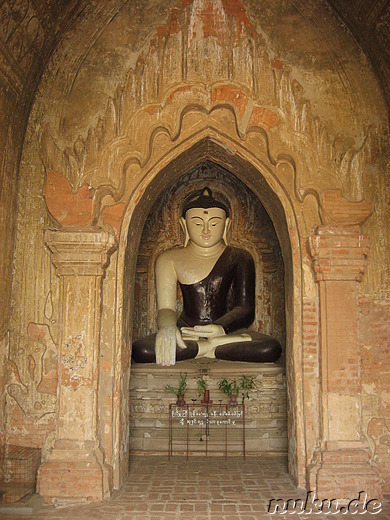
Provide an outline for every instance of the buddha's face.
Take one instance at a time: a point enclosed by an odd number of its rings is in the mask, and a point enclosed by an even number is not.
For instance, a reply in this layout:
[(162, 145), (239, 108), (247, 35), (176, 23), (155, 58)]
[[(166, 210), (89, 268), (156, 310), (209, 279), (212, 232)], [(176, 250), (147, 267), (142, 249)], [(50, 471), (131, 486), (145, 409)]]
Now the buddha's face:
[(220, 208), (191, 208), (186, 212), (185, 219), (190, 240), (199, 247), (208, 248), (216, 245), (221, 242), (224, 234), (226, 222), (226, 214), (224, 210)]

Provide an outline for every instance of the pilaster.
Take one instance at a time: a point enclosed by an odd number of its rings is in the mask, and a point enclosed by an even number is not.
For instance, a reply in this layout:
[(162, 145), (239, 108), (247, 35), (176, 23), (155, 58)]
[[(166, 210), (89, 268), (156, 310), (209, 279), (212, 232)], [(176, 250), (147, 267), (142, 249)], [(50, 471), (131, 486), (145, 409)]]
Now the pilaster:
[(372, 498), (380, 498), (382, 494), (381, 482), (375, 467), (371, 464), (369, 450), (364, 442), (361, 427), (361, 363), (358, 339), (358, 286), (364, 273), (369, 247), (368, 238), (361, 233), (360, 226), (320, 226), (310, 238), (310, 249), (313, 261), (316, 281), (319, 285), (321, 336), (320, 340), (321, 424), (322, 439), (309, 472), (310, 489), (315, 489), (318, 495), (327, 498), (346, 498), (353, 496), (356, 491), (365, 490)]
[(59, 311), (59, 379), (57, 393), (57, 426), (55, 446), (48, 460), (41, 466), (38, 476), (38, 491), (47, 501), (60, 500), (100, 500), (111, 493), (111, 470), (104, 462), (104, 457), (99, 445), (97, 427), (98, 411), (99, 358), (102, 288), (102, 282), (111, 254), (115, 249), (115, 238), (103, 231), (94, 232), (74, 231), (48, 231), (45, 235), (45, 241), (52, 254), (52, 260), (60, 280)]

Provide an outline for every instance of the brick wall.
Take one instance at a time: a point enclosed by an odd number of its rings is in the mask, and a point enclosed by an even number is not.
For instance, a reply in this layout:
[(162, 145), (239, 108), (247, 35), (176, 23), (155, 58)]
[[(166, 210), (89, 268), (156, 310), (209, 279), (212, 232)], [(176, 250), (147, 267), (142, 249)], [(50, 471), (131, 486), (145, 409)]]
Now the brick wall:
[(377, 464), (380, 473), (385, 480), (384, 493), (390, 493), (390, 364), (390, 339), (389, 335), (390, 319), (390, 301), (378, 301), (361, 298), (360, 303), (359, 326), (359, 333), (361, 353), (363, 417), (364, 430), (367, 436), (374, 454), (374, 460)]

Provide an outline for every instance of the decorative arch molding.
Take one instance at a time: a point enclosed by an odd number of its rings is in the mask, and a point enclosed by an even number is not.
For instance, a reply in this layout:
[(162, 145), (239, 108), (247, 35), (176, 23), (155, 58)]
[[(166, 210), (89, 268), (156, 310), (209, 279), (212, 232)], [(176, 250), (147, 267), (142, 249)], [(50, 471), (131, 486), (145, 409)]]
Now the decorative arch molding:
[[(327, 122), (316, 116), (302, 86), (293, 76), (291, 67), (277, 59), (271, 59), (263, 38), (256, 32), (254, 23), (248, 18), (244, 6), (238, 3), (236, 8), (222, 0), (211, 2), (192, 0), (179, 9), (173, 9), (168, 25), (157, 28), (156, 37), (151, 40), (149, 48), (140, 54), (135, 68), (128, 71), (126, 79), (107, 100), (107, 108), (96, 124), (88, 129), (87, 135), (77, 137), (71, 146), (63, 144), (65, 139), (60, 130), (50, 128), (49, 124), (43, 126), (40, 142), (41, 156), (46, 169), (62, 173), (75, 193), (86, 184), (103, 193), (103, 186), (115, 193), (116, 201), (121, 198), (123, 165), (118, 164), (118, 157), (123, 160), (128, 153), (128, 162), (141, 165), (149, 158), (140, 154), (145, 139), (149, 140), (149, 149), (147, 153), (151, 153), (155, 136), (165, 132), (173, 142), (182, 134), (182, 127), (189, 113), (196, 112), (212, 116), (214, 112), (223, 108), (232, 111), (237, 134), (241, 140), (255, 139), (256, 132), (266, 139), (270, 157), (293, 155), (296, 166), (294, 177), (297, 198), (302, 201), (307, 193), (318, 195), (326, 189), (339, 189), (348, 200), (359, 201), (364, 198), (364, 172), (374, 163), (378, 140), (377, 129), (371, 125), (359, 130), (364, 138), (358, 143), (342, 137), (336, 128), (332, 133)], [(206, 49), (212, 66), (206, 66), (202, 59)], [(310, 158), (302, 163), (304, 157)]]
[[(347, 201), (341, 194), (341, 184), (336, 174), (324, 175), (324, 170), (318, 166), (318, 155), (316, 150), (301, 140), (292, 137), (288, 142), (276, 127), (280, 119), (276, 112), (257, 104), (246, 96), (243, 91), (232, 85), (222, 84), (209, 89), (198, 85), (186, 85), (171, 92), (162, 105), (150, 105), (137, 111), (129, 123), (124, 135), (115, 139), (100, 152), (99, 164), (77, 171), (67, 168), (60, 170), (61, 164), (55, 162), (56, 154), (52, 153), (53, 141), (47, 131), (41, 141), (41, 153), (46, 162), (47, 178), (45, 196), (48, 210), (61, 226), (109, 224), (113, 225), (119, 234), (120, 216), (128, 202), (130, 195), (143, 177), (142, 172), (150, 169), (152, 165), (164, 161), (164, 154), (181, 142), (185, 147), (196, 133), (200, 142), (207, 134), (221, 141), (225, 140), (228, 148), (230, 141), (236, 142), (238, 149), (245, 148), (262, 161), (263, 167), (275, 172), (284, 170), (284, 174), (275, 173), (295, 204), (303, 204), (307, 196), (313, 196), (318, 207), (318, 222), (336, 222), (341, 218), (333, 206), (344, 206), (365, 214), (361, 222), (367, 218), (371, 206), (363, 201)], [(241, 105), (244, 95), (246, 104), (251, 106), (247, 121), (243, 123), (243, 110)]]

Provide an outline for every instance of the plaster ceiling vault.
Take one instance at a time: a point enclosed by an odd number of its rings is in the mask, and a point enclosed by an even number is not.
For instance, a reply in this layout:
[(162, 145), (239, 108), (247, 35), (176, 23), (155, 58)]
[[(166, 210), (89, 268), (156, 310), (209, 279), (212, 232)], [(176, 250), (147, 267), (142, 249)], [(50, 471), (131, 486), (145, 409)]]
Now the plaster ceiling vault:
[[(3, 88), (14, 101), (14, 131), (22, 132), (19, 120), (27, 121), (30, 106), (50, 60), (55, 55), (61, 60), (61, 49), (71, 33), (78, 30), (77, 48), (72, 50), (81, 63), (95, 41), (123, 5), (128, 3), (124, 0), (105, 0), (101, 2), (88, 0), (28, 0), (16, 1), (2, 0), (0, 8), (0, 45), (2, 52), (0, 70)], [(298, 0), (293, 0), (293, 5), (306, 16), (311, 16), (314, 12), (314, 21), (321, 25), (321, 19), (315, 20), (317, 4), (321, 4), (326, 7), (340, 24), (344, 24), (360, 45), (377, 76), (388, 102), (390, 102), (390, 0), (361, 0), (353, 2), (346, 0), (326, 0), (305, 2), (305, 8)], [(154, 17), (164, 17), (174, 2), (157, 2), (153, 0), (136, 2), (135, 12), (139, 29), (130, 37), (134, 46), (148, 36), (141, 26), (151, 15), (151, 11), (155, 11)], [(69, 54), (62, 59), (71, 59)]]

